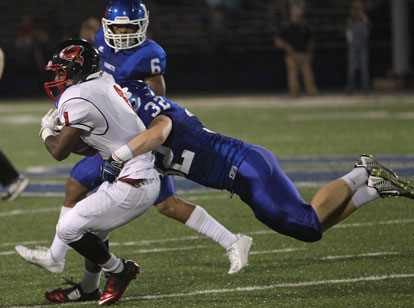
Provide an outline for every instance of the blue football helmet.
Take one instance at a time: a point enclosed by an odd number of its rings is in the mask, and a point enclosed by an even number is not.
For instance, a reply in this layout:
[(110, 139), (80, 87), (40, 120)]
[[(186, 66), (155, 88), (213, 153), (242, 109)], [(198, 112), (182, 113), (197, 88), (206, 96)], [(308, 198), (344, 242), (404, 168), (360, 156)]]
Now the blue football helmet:
[[(105, 14), (102, 20), (105, 41), (110, 47), (121, 50), (135, 47), (143, 43), (146, 38), (146, 33), (149, 22), (149, 14), (144, 4), (139, 0), (112, 0), (106, 8)], [(113, 25), (123, 26), (134, 29), (132, 33), (115, 34), (113, 30)]]
[(149, 95), (151, 96), (155, 96), (155, 95), (152, 89), (149, 85), (144, 82), (140, 80), (129, 80), (121, 83), (120, 84), (120, 85), (125, 93), (125, 95), (128, 99), (134, 110), (137, 113), (141, 105), (141, 101), (140, 97)]

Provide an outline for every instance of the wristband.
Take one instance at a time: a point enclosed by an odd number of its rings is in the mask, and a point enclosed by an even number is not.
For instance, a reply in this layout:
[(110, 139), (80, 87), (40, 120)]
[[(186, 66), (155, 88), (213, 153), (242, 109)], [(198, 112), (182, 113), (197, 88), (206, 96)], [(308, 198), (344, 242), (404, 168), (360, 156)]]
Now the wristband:
[(47, 137), (54, 135), (53, 130), (47, 127), (43, 129), (41, 133), (41, 138), (45, 141)]
[(125, 162), (129, 160), (134, 157), (133, 151), (132, 150), (127, 143), (113, 153), (117, 158), (123, 162)]

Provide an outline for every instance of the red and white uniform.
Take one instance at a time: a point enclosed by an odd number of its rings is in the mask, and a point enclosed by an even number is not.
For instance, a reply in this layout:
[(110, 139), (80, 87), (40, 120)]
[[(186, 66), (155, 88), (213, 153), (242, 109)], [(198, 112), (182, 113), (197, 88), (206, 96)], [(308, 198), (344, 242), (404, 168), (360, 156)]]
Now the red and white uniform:
[[(80, 129), (84, 132), (81, 137), (83, 141), (97, 150), (104, 160), (108, 159), (115, 150), (127, 143), (137, 135), (146, 129), (143, 123), (134, 111), (127, 100), (123, 95), (121, 88), (108, 78), (103, 78), (99, 77), (80, 84), (69, 87), (60, 98), (58, 106), (59, 118), (64, 125)], [(155, 178), (158, 174), (153, 167), (154, 163), (154, 156), (150, 152), (134, 157), (125, 164), (118, 178), (126, 177), (136, 179)]]
[[(134, 186), (118, 180), (113, 183), (104, 182), (97, 191), (78, 203), (73, 209), (59, 219), (57, 230), (58, 235), (64, 242), (69, 243), (79, 240), (86, 232), (93, 232), (105, 239), (111, 230), (126, 223), (139, 216), (151, 207), (159, 193), (159, 174), (154, 168), (154, 155), (149, 152), (132, 158), (125, 164), (118, 178), (142, 179), (139, 185)], [(108, 159), (113, 152), (128, 142), (145, 129), (144, 124), (130, 106), (128, 100), (124, 97), (120, 87), (108, 78), (101, 78), (97, 73), (96, 78), (70, 87), (64, 92), (59, 101), (58, 108), (60, 121), (66, 126), (74, 127), (82, 130), (82, 138), (84, 142), (98, 150), (103, 159)]]

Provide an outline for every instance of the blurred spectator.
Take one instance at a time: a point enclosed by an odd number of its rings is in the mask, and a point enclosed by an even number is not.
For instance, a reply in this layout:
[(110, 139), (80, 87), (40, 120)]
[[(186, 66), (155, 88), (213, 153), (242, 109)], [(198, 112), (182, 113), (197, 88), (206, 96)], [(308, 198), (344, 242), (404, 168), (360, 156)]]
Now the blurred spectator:
[(80, 38), (88, 41), (92, 43), (93, 44), (94, 43), (95, 33), (99, 30), (101, 26), (101, 22), (96, 18), (94, 17), (90, 17), (82, 23), (82, 24), (80, 32)]
[(268, 5), (267, 9), (267, 13), (268, 25), (269, 30), (272, 35), (275, 35), (281, 31), (282, 26), (286, 24), (288, 21), (288, 0), (274, 0)]
[[(43, 45), (50, 42), (49, 35), (45, 32), (41, 30), (35, 28), (34, 22), (30, 16), (27, 15), (22, 17), (22, 19), (18, 28), (18, 33), (17, 37), (15, 41), (15, 46), (16, 50), (19, 55), (21, 60), (26, 60), (26, 64), (30, 63), (34, 63), (38, 71), (43, 71), (45, 64), (45, 58), (43, 52)], [(30, 67), (33, 65), (29, 65), (29, 69)]]
[(312, 38), (312, 33), (309, 27), (304, 21), (302, 17), (302, 10), (294, 6), (290, 11), (290, 22), (286, 25), (282, 26), (279, 33), (274, 38), (275, 46), (284, 49), (287, 71), (289, 93), (293, 96), (298, 96), (300, 92), (300, 88), (299, 74), (302, 75), (306, 93), (310, 95), (315, 95), (318, 91), (314, 79), (312, 65), (314, 42)]
[(353, 1), (351, 4), (349, 14), (346, 25), (345, 33), (347, 44), (347, 80), (345, 90), (350, 95), (354, 92), (355, 82), (355, 74), (358, 68), (360, 71), (360, 77), (363, 91), (367, 94), (370, 92), (369, 61), (369, 49), (370, 24), (367, 16), (365, 13), (364, 7), (361, 1)]
[(14, 46), (15, 50), (14, 58), (15, 60), (15, 69), (11, 73), (14, 78), (25, 84), (25, 89), (26, 93), (35, 92), (42, 87), (45, 72), (44, 68), (46, 64), (47, 53), (52, 43), (50, 37), (49, 33), (36, 27), (35, 23), (31, 17), (26, 15), (22, 17), (21, 21), (18, 27), (18, 31)]
[(206, 32), (207, 47), (211, 52), (215, 53), (219, 53), (224, 52), (224, 44), (228, 37), (228, 31), (226, 14), (223, 6), (220, 0), (206, 0), (207, 7), (206, 12), (204, 16), (204, 21)]
[(305, 14), (306, 10), (306, 0), (288, 0), (288, 4), (290, 8), (295, 8), (302, 12), (302, 14)]
[(3, 50), (0, 47), (0, 80), (3, 74), (5, 63), (5, 58)]
[(229, 10), (238, 10), (241, 8), (241, 4), (239, 0), (206, 0), (206, 2), (208, 6), (221, 7), (222, 9)]

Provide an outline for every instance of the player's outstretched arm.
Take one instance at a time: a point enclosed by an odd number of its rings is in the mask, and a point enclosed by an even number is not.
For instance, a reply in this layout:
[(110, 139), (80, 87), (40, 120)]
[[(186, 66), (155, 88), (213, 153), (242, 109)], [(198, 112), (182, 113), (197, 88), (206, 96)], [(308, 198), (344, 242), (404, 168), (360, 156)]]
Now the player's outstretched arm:
[(172, 129), (172, 121), (169, 117), (164, 115), (160, 115), (155, 118), (149, 125), (147, 130), (138, 135), (127, 144), (123, 146), (114, 152), (112, 156), (116, 160), (125, 162), (135, 156), (152, 151), (162, 145), (168, 137)]

